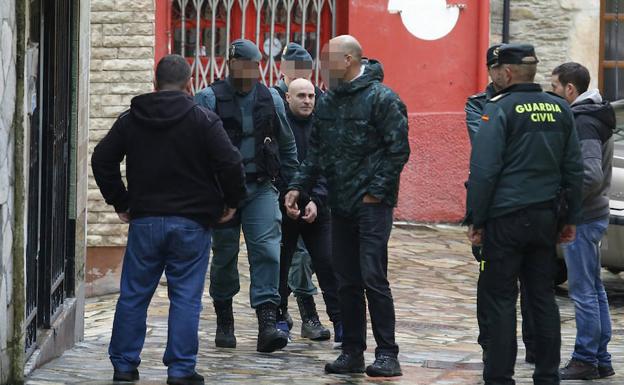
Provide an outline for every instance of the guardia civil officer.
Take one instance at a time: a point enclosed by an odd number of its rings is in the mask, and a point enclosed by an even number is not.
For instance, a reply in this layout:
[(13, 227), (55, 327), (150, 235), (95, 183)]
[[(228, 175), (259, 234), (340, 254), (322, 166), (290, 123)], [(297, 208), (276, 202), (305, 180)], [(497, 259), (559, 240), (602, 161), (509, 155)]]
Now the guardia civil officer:
[[(274, 87), (279, 93), (283, 100), (286, 102), (286, 94), (291, 81), (300, 78), (311, 80), (314, 64), (314, 60), (307, 50), (299, 44), (291, 42), (284, 48), (281, 59), (280, 71), (282, 72), (282, 77), (280, 80)], [(323, 91), (314, 85), (316, 102), (323, 92)]]
[(245, 237), (251, 273), (250, 301), (257, 314), (259, 326), (257, 351), (270, 352), (284, 347), (288, 340), (287, 334), (276, 328), (276, 310), (280, 303), (279, 286), (279, 266), (281, 231), (281, 214), (278, 203), (278, 190), (275, 184), (286, 183), (295, 171), (298, 165), (295, 141), (287, 120), (282, 99), (276, 91), (268, 88), (259, 82), (259, 63), (262, 57), (257, 47), (249, 40), (240, 39), (233, 42), (229, 49), (228, 67), (230, 75), (226, 80), (217, 81), (196, 95), (196, 101), (218, 114), (231, 141), (240, 150), (245, 168), (248, 197), (239, 205), (235, 219), (213, 232), (213, 257), (210, 273), (210, 294), (214, 302), (217, 317), (216, 346), (235, 348), (236, 343), (232, 305), (232, 299), (240, 289), (237, 262), (241, 227)]
[[(569, 241), (575, 238), (575, 225), (580, 222), (581, 194), (583, 171), (579, 144), (572, 114), (564, 99), (543, 92), (534, 79), (538, 62), (533, 46), (524, 44), (511, 44), (500, 47), (497, 66), (501, 67), (494, 80), (505, 88), (491, 99), (486, 106), (478, 132), (474, 139), (471, 157), (468, 187), (468, 203), (471, 210), (469, 236), (473, 245), (483, 245), (483, 257), (481, 277), (482, 300), (478, 305), (487, 316), (489, 339), (483, 375), (486, 385), (514, 384), (513, 375), (517, 351), (515, 306), (518, 293), (518, 278), (522, 273), (527, 289), (528, 301), (535, 323), (535, 369), (533, 377), (535, 384), (559, 384), (558, 368), (560, 361), (560, 321), (552, 283), (556, 268), (555, 246), (557, 241)], [(563, 228), (558, 235), (556, 205), (559, 190), (564, 192), (568, 206), (567, 214), (562, 218)]]
[[(281, 301), (277, 315), (278, 327), (284, 329), (284, 324), (289, 331), (293, 327), (293, 322), (288, 312), (288, 299), (291, 289), (296, 297), (302, 321), (302, 336), (313, 339), (327, 339), (329, 331), (318, 322), (307, 322), (319, 319), (314, 298), (317, 291), (312, 279), (313, 269), (310, 255), (305, 247), (303, 239), (300, 237), (295, 251), (289, 259), (290, 270), (284, 270), (283, 265), (281, 269), (280, 291)], [(298, 79), (311, 79), (314, 62), (309, 52), (299, 44), (292, 42), (285, 47), (281, 57), (281, 66), (282, 78), (273, 88), (278, 92), (284, 101), (289, 121), (297, 142), (298, 150), (304, 142), (297, 140), (297, 129), (292, 125), (301, 126), (311, 125), (312, 117), (312, 112), (301, 119), (295, 118), (288, 106), (287, 95), (291, 81)], [(337, 343), (342, 342), (342, 328), (340, 322), (335, 322), (334, 327), (335, 332), (334, 338)], [(318, 87), (313, 86), (315, 93), (314, 106), (322, 92)], [(302, 160), (302, 153), (298, 151), (298, 159)], [(282, 250), (282, 265), (286, 254)], [(283, 221), (283, 226), (288, 226), (287, 221)]]
[[(466, 117), (466, 123), (471, 144), (478, 131), (481, 118), (487, 101), (504, 87), (496, 83), (497, 75), (502, 66), (497, 66), (498, 53), (502, 44), (494, 44), (486, 51), (486, 64), (491, 83), (486, 87), (485, 91), (468, 97), (465, 107)], [(521, 287), (522, 336), (526, 351), (525, 357), (525, 361), (529, 363), (534, 363), (533, 340), (533, 322), (529, 308), (526, 304), (526, 285), (522, 284), (522, 277), (520, 275)], [(479, 329), (478, 343), (482, 346), (484, 359), (486, 355), (487, 345), (489, 339), (486, 315), (481, 311), (477, 311), (477, 318)], [(472, 251), (474, 256), (479, 263), (482, 259), (481, 254), (483, 249), (479, 246), (473, 246)], [(477, 294), (477, 302), (480, 302), (480, 298), (482, 293), (478, 285)], [(483, 311), (483, 308), (477, 308)]]

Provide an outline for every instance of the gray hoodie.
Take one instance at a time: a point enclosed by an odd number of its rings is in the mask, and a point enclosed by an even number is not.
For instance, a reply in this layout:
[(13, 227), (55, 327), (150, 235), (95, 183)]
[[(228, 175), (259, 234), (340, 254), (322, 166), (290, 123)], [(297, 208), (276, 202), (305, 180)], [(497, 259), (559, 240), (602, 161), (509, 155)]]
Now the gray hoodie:
[(603, 100), (598, 90), (592, 89), (580, 95), (571, 105), (574, 116), (582, 152), (584, 168), (582, 223), (586, 223), (609, 218), (609, 200), (608, 195), (611, 182), (614, 140), (613, 135), (615, 127), (615, 115), (614, 110), (608, 102)]

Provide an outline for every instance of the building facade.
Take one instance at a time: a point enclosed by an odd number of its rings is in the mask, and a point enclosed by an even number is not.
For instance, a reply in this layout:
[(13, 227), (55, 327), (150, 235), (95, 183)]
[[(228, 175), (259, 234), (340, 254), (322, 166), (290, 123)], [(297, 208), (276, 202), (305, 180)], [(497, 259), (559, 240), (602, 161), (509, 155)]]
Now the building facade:
[[(408, 106), (412, 155), (402, 176), (399, 204), (395, 214), (396, 219), (423, 222), (458, 222), (463, 218), (469, 149), (463, 109), (466, 97), (482, 89), (488, 83), (484, 54), (489, 44), (502, 41), (503, 24), (508, 24), (510, 42), (527, 42), (535, 44), (540, 61), (538, 81), (547, 87), (550, 73), (557, 64), (574, 59), (590, 67), (593, 84), (612, 91), (613, 68), (621, 65), (614, 62), (610, 31), (621, 16), (610, 16), (617, 6), (624, 11), (624, 0), (515, 0), (510, 2), (510, 17), (504, 21), (504, 0), (468, 0), (460, 1), (435, 0), (417, 3), (398, 0), (93, 0), (92, 5), (92, 96), (90, 149), (105, 134), (120, 111), (127, 108), (132, 96), (152, 89), (151, 79), (154, 63), (169, 52), (186, 56), (194, 71), (194, 89), (200, 89), (226, 74), (227, 45), (235, 39), (243, 37), (256, 41), (264, 56), (261, 68), (264, 83), (271, 84), (279, 79), (279, 64), (282, 47), (289, 41), (301, 42), (316, 60), (321, 46), (332, 36), (347, 33), (356, 36), (364, 46), (365, 55), (380, 60), (385, 68), (385, 82), (399, 94)], [(87, 285), (92, 294), (116, 290), (126, 228), (104, 203), (91, 177), (89, 187), (89, 252), (88, 281), (98, 281), (99, 285)], [(313, 80), (322, 83), (315, 68)]]
[(57, 356), (83, 337), (84, 271), (86, 250), (87, 156), (88, 126), (89, 2), (76, 0), (28, 1), (0, 0), (0, 300), (0, 384), (20, 384), (25, 373)]

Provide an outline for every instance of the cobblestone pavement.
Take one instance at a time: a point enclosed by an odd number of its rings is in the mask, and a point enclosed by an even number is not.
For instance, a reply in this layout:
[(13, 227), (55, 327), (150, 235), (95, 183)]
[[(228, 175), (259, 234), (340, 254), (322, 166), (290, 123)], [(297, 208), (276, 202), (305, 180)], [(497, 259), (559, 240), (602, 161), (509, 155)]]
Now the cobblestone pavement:
[[(363, 375), (355, 376), (325, 375), (322, 365), (336, 357), (337, 351), (331, 349), (331, 342), (313, 342), (299, 338), (298, 333), (285, 350), (270, 355), (255, 352), (257, 328), (255, 315), (248, 305), (248, 269), (246, 258), (240, 258), (243, 291), (235, 298), (235, 313), (238, 347), (234, 350), (214, 348), (215, 317), (209, 296), (205, 294), (200, 330), (200, 350), (197, 370), (205, 376), (207, 384), (290, 384), (330, 385), (347, 384), (419, 384), (481, 384), (481, 348), (476, 344), (475, 291), (478, 267), (470, 253), (463, 228), (411, 226), (395, 228), (390, 245), (390, 276), (397, 314), (397, 336), (404, 376), (396, 379), (371, 379)], [(35, 371), (27, 380), (27, 385), (77, 384), (111, 384), (112, 370), (106, 353), (109, 340), (116, 296), (108, 296), (87, 301), (84, 341), (58, 359)], [(166, 370), (161, 361), (167, 333), (166, 325), (168, 308), (166, 287), (160, 286), (149, 309), (148, 332), (140, 368), (142, 385), (165, 384)], [(611, 304), (614, 337), (610, 347), (617, 376), (595, 382), (604, 385), (624, 384), (624, 343), (621, 336), (624, 332), (624, 279), (604, 271), (604, 277)], [(565, 293), (558, 296), (563, 324), (563, 361), (568, 359), (574, 343), (575, 329), (573, 307)], [(516, 373), (517, 384), (531, 384), (532, 366), (523, 362), (524, 350), (520, 340)], [(300, 323), (296, 309), (290, 306), (296, 323), (293, 331), (298, 332)], [(372, 348), (366, 354), (367, 364), (373, 361)], [(321, 296), (316, 297), (318, 308), (323, 309)], [(369, 347), (376, 346), (369, 330)], [(564, 384), (576, 385), (586, 383), (579, 381)], [(325, 325), (330, 326), (326, 316), (322, 314)]]

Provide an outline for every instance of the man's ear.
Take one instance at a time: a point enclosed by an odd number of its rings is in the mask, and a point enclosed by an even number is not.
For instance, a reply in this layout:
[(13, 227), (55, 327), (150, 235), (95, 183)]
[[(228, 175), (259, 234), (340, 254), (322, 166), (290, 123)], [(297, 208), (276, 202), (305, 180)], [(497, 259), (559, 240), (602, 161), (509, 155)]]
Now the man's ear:
[(154, 78), (153, 82), (154, 90), (157, 91), (159, 90), (158, 84), (156, 79)]
[(193, 77), (189, 78), (185, 86), (185, 91), (190, 94), (192, 94), (192, 78)]
[(289, 91), (288, 93), (287, 91), (285, 95), (286, 99), (286, 102), (290, 104), (291, 98)]
[(565, 93), (572, 99), (577, 99), (574, 97), (579, 95), (577, 90), (573, 83), (572, 82), (565, 84)]

